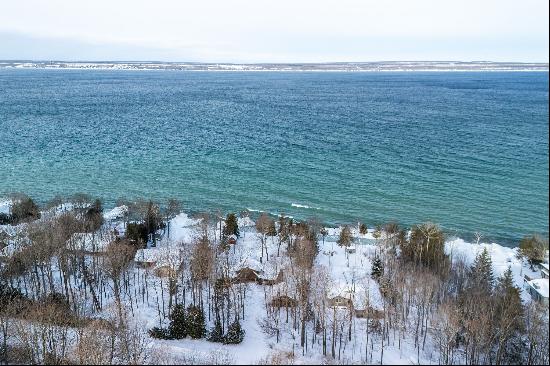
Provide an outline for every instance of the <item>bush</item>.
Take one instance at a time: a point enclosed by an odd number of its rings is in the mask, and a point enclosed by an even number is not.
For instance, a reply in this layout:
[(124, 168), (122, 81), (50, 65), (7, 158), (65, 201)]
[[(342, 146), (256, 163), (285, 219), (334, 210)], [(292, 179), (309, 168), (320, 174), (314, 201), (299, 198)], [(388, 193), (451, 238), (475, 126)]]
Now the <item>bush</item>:
[(360, 234), (364, 235), (368, 233), (368, 229), (366, 224), (362, 223), (361, 222), (359, 229)]
[(238, 344), (242, 342), (244, 338), (245, 332), (241, 327), (240, 323), (237, 318), (233, 323), (229, 326), (228, 331), (224, 338), (223, 343), (226, 344)]
[(154, 327), (148, 331), (150, 337), (158, 339), (162, 339), (166, 340), (168, 339), (172, 339), (170, 332), (167, 329), (158, 327)]

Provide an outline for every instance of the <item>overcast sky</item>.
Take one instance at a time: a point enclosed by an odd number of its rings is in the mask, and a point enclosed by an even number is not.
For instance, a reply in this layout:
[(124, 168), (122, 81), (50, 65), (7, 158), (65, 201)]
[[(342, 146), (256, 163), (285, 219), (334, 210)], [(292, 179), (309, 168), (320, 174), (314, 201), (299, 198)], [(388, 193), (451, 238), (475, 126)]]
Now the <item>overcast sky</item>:
[(95, 0), (91, 1), (61, 0), (2, 0), (0, 7), (0, 59), (81, 60), (147, 60), (225, 62), (314, 62), (402, 60), (435, 60), (548, 62), (549, 0), (377, 0), (282, 0), (272, 1), (250, 0), (202, 0), (198, 1), (158, 0)]

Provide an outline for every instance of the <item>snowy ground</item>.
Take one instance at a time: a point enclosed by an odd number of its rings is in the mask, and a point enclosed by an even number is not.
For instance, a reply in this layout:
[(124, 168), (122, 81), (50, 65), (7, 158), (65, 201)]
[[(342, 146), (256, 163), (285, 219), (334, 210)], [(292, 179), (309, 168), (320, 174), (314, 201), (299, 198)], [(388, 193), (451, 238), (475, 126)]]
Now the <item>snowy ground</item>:
[[(294, 331), (291, 325), (282, 320), (281, 340), (277, 343), (274, 337), (264, 333), (260, 324), (266, 316), (266, 298), (270, 298), (273, 290), (257, 284), (248, 284), (245, 313), (242, 325), (246, 333), (243, 343), (238, 345), (223, 345), (202, 340), (152, 340), (151, 346), (155, 354), (166, 362), (182, 362), (191, 358), (199, 363), (204, 362), (250, 364), (257, 363), (274, 353), (293, 354), (293, 363), (327, 363), (328, 359), (323, 358), (319, 344), (312, 344), (306, 353), (301, 349), (299, 332)], [(355, 253), (348, 253), (336, 244), (339, 228), (328, 228), (329, 235), (319, 242), (320, 248), (315, 267), (324, 267), (329, 274), (331, 291), (335, 293), (345, 291), (355, 286), (356, 302), (364, 302), (366, 298), (374, 309), (382, 309), (383, 300), (376, 281), (371, 278), (371, 260), (378, 249), (370, 228), (369, 233), (361, 236), (355, 228), (353, 232), (356, 238)], [(239, 220), (241, 235), (235, 247), (230, 250), (232, 267), (237, 268), (245, 263), (260, 267), (265, 278), (274, 278), (281, 269), (286, 270), (288, 264), (283, 255), (278, 258), (276, 239), (267, 238), (269, 261), (264, 258), (263, 264), (259, 264), (261, 253), (260, 241), (252, 220), (245, 218)], [(492, 257), (495, 276), (500, 275), (508, 266), (512, 269), (516, 283), (522, 289), (524, 284), (523, 276), (540, 277), (539, 273), (534, 272), (516, 257), (516, 248), (504, 247), (494, 243), (471, 244), (459, 239), (452, 239), (446, 243), (446, 252), (455, 260), (461, 259), (470, 265), (482, 248), (487, 248)], [(183, 249), (200, 236), (200, 221), (182, 212), (170, 221), (169, 227), (155, 249), (146, 249), (166, 253), (173, 253), (173, 249)], [(396, 364), (438, 363), (438, 358), (430, 343), (423, 352), (417, 353), (411, 340), (405, 340), (399, 345), (394, 334), (390, 338), (390, 342), (384, 349), (383, 364)], [(345, 347), (340, 363), (378, 363), (382, 354), (378, 344), (374, 343), (370, 359), (365, 361), (365, 348), (366, 320), (354, 318), (353, 325), (354, 339)], [(159, 308), (155, 301), (139, 302), (134, 299), (133, 312), (136, 322), (147, 329), (159, 325)], [(122, 232), (125, 228), (121, 221), (127, 209), (123, 207), (117, 207), (104, 213), (107, 226)], [(157, 290), (163, 285), (165, 297), (167, 293), (167, 281), (152, 275), (147, 275), (147, 282)], [(92, 248), (88, 234), (74, 236), (88, 250)], [(0, 212), (8, 212), (10, 201), (0, 201)], [(144, 276), (144, 269), (136, 267), (131, 270), (138, 276)], [(16, 248), (11, 247), (0, 254), (10, 256)], [(219, 231), (210, 229), (210, 237), (219, 237)], [(521, 292), (525, 302), (531, 299), (525, 290)], [(59, 207), (54, 212), (62, 211), (71, 208)], [(106, 244), (103, 236), (99, 243)], [(212, 326), (212, 319), (207, 328)], [(0, 226), (0, 230), (8, 228)]]

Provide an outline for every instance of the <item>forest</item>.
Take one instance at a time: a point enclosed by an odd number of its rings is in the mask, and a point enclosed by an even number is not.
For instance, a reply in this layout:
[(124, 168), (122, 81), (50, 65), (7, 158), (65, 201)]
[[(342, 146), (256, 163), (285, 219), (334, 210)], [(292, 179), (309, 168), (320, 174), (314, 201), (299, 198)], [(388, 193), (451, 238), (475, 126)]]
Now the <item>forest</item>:
[(39, 205), (25, 194), (13, 194), (0, 207), (0, 363), (57, 364), (387, 364), (549, 364), (549, 304), (532, 299), (523, 286), (524, 278), (540, 277), (540, 265), (548, 262), (548, 239), (537, 235), (526, 236), (515, 248), (502, 248), (503, 259), (479, 236), (476, 245), (450, 246), (451, 239), (438, 225), (427, 222), (406, 228), (394, 223), (372, 223), (367, 221), (327, 228), (318, 217), (300, 220), (281, 214), (218, 211), (186, 213), (182, 203), (174, 199), (164, 202), (120, 199), (112, 209), (105, 210), (101, 200), (82, 193)]

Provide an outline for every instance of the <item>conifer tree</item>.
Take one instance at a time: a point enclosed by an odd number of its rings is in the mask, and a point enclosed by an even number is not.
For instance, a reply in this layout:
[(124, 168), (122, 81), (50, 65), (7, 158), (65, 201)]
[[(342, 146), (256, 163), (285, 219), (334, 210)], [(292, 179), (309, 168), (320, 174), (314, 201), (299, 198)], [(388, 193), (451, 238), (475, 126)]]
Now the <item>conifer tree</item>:
[(208, 341), (213, 342), (219, 342), (219, 343), (223, 342), (224, 338), (221, 323), (218, 317), (215, 321), (214, 326), (210, 332), (208, 337)]
[(191, 338), (198, 339), (205, 337), (206, 333), (206, 329), (204, 313), (198, 306), (190, 305), (187, 310), (186, 325), (187, 333)]
[(492, 266), (492, 261), (490, 255), (485, 247), (482, 252), (478, 254), (471, 269), (471, 287), (477, 290), (485, 292), (486, 294), (490, 294), (493, 288), (494, 282), (494, 278)]
[(372, 263), (371, 270), (371, 276), (376, 279), (383, 275), (383, 264), (379, 256), (376, 256)]
[(359, 229), (360, 234), (364, 234), (363, 235), (368, 233), (368, 229), (366, 224), (362, 223), (361, 222)]
[(347, 225), (345, 225), (340, 232), (339, 239), (338, 237), (337, 244), (342, 247), (350, 247), (353, 239), (350, 227)]
[(234, 213), (229, 213), (226, 218), (225, 223), (225, 225), (223, 229), (223, 235), (226, 237), (233, 235), (237, 237), (239, 237), (240, 236), (237, 217)]
[(521, 348), (522, 341), (520, 332), (524, 329), (524, 310), (520, 294), (520, 290), (514, 283), (512, 272), (510, 266), (498, 279), (496, 285), (494, 298), (495, 304), (495, 326), (498, 330), (498, 336), (497, 341), (498, 345), (496, 359), (498, 365), (503, 362), (513, 364), (517, 359), (517, 353)]
[(243, 341), (245, 332), (241, 327), (240, 323), (238, 319), (235, 319), (235, 320), (228, 328), (227, 334), (225, 335), (223, 343), (226, 344), (238, 344), (242, 342)]
[(187, 335), (187, 329), (185, 313), (185, 310), (182, 304), (178, 304), (174, 306), (174, 307), (170, 316), (171, 321), (169, 326), (168, 331), (171, 337), (175, 339), (184, 339)]

